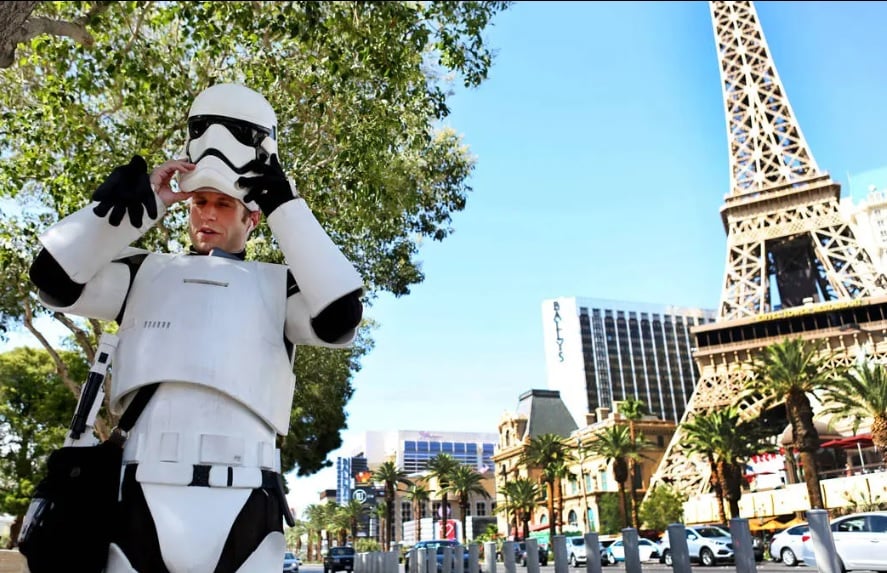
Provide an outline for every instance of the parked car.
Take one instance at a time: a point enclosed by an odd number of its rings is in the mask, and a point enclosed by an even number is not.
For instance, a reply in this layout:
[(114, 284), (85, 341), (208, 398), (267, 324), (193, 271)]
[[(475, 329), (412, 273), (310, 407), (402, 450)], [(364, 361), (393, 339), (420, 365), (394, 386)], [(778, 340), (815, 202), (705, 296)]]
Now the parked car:
[[(690, 560), (694, 562), (698, 562), (705, 566), (713, 566), (719, 562), (734, 561), (732, 538), (728, 531), (716, 526), (685, 526), (685, 532)], [(672, 566), (672, 561), (668, 532), (666, 531), (660, 543), (660, 553), (659, 562)]]
[[(434, 550), (436, 555), (437, 569), (438, 573), (442, 571), (443, 556), (445, 547), (450, 547), (454, 548), (460, 545), (458, 541), (454, 540), (424, 540), (416, 543), (411, 549), (424, 549), (428, 551)], [(410, 553), (413, 551), (408, 551), (404, 558), (404, 569), (405, 573), (409, 573), (409, 569)], [(469, 557), (467, 549), (463, 554), (463, 571), (468, 571), (468, 567)], [(455, 554), (453, 558), (453, 566), (455, 563)]]
[(771, 539), (769, 549), (771, 557), (774, 561), (780, 561), (789, 566), (794, 566), (798, 564), (802, 554), (803, 544), (803, 535), (809, 531), (809, 524), (803, 523), (788, 528), (775, 534)]
[(578, 536), (576, 537), (568, 537), (566, 540), (567, 558), (570, 565), (576, 567), (587, 562), (587, 555), (584, 537)]
[(354, 567), (355, 548), (348, 546), (336, 546), (329, 549), (324, 557), (323, 564), (324, 573), (333, 573), (337, 571), (342, 571), (351, 572)]
[[(526, 567), (528, 562), (526, 544), (523, 540), (519, 542), (515, 543), (515, 562), (520, 564)], [(546, 566), (548, 562), (548, 549), (545, 545), (537, 544), (538, 550), (538, 562), (540, 566)]]
[[(609, 564), (614, 564), (625, 561), (625, 548), (623, 539), (619, 538), (607, 547), (605, 551), (606, 559)], [(645, 538), (639, 538), (638, 542), (639, 556), (641, 561), (646, 561), (659, 558), (659, 547), (656, 543)]]
[[(861, 570), (887, 571), (887, 511), (877, 511), (852, 514), (833, 519), (830, 526), (840, 564), (842, 571)], [(813, 551), (811, 534), (809, 531), (802, 536), (803, 541), (802, 558), (806, 565), (817, 568), (816, 559)]]
[(284, 558), (282, 573), (298, 573), (301, 562), (292, 552), (286, 552)]

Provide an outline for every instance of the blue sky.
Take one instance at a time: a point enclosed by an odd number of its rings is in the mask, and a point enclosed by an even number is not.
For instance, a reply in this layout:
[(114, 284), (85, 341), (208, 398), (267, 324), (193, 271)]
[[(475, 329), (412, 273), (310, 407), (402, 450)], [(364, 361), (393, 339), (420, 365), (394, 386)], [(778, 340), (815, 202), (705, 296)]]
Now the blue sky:
[[(447, 124), (461, 134), (478, 161), (466, 210), (454, 216), (454, 234), (441, 243), (427, 243), (420, 253), (426, 280), (401, 299), (383, 296), (366, 313), (381, 325), (373, 334), (377, 345), (354, 380), (355, 394), (349, 405), (345, 447), (329, 456), (348, 455), (355, 439), (368, 430), (403, 430), (494, 432), (503, 412), (514, 410), (521, 392), (546, 386), (540, 302), (548, 297), (577, 296), (712, 308), (718, 305), (725, 257), (725, 234), (718, 213), (730, 183), (721, 86), (707, 2), (520, 2), (495, 19), (487, 40), (498, 52), (488, 80), (475, 90), (456, 90)], [(883, 32), (887, 2), (761, 2), (756, 5), (777, 69), (818, 166), (843, 185), (851, 175), (887, 165), (887, 60)], [(291, 498), (299, 513), (323, 489), (336, 487), (331, 468), (309, 478), (290, 479)], [(6, 348), (28, 341), (16, 334)]]
[[(487, 39), (499, 51), (488, 80), (477, 89), (457, 91), (448, 124), (460, 133), (478, 161), (466, 210), (454, 217), (455, 233), (443, 242), (426, 244), (420, 253), (426, 280), (404, 298), (383, 297), (367, 313), (381, 324), (375, 332), (376, 347), (355, 378), (344, 448), (330, 456), (347, 455), (352, 441), (365, 430), (494, 431), (504, 411), (514, 411), (520, 393), (546, 386), (542, 339), (541, 300), (570, 295), (715, 308), (718, 304), (726, 251), (719, 211), (729, 187), (727, 144), (720, 78), (707, 2), (520, 2), (496, 19)], [(842, 184), (853, 174), (887, 165), (887, 60), (883, 36), (887, 4), (860, 2), (765, 2), (756, 5), (777, 68), (803, 132), (820, 167)], [(319, 490), (336, 486), (332, 470), (289, 482), (297, 511), (316, 501)]]

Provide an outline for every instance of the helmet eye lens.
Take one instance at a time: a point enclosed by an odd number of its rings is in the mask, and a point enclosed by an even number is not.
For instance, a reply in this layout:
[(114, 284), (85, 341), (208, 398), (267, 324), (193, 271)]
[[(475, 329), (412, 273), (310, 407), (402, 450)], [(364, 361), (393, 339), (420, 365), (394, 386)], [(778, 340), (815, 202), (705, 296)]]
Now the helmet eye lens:
[(265, 138), (272, 135), (273, 131), (258, 125), (245, 121), (219, 116), (195, 116), (188, 119), (188, 131), (190, 139), (195, 139), (201, 137), (209, 127), (210, 125), (217, 124), (224, 126), (235, 138), (239, 143), (252, 147), (258, 147)]

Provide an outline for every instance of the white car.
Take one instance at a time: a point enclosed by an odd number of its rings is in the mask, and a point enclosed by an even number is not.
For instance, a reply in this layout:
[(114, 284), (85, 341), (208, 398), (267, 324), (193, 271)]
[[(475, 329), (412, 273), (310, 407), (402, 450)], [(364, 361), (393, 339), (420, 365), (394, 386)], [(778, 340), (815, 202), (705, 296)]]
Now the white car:
[(774, 535), (770, 542), (769, 549), (771, 557), (775, 561), (780, 561), (789, 566), (794, 566), (798, 564), (802, 556), (803, 540), (803, 536), (809, 532), (809, 526), (806, 522), (788, 528)]
[[(830, 526), (842, 571), (861, 570), (887, 571), (887, 511), (877, 511), (851, 514), (833, 519)], [(816, 559), (813, 551), (811, 535), (809, 531), (803, 535), (803, 560), (806, 565), (816, 568)]]
[[(722, 528), (711, 525), (685, 526), (686, 542), (691, 562), (698, 562), (707, 567), (713, 566), (720, 562), (733, 562), (734, 554), (731, 534)], [(670, 566), (673, 564), (667, 530), (660, 543), (660, 562)]]
[[(640, 561), (646, 561), (659, 558), (659, 549), (658, 545), (646, 538), (638, 538), (638, 549)], [(625, 548), (623, 539), (619, 538), (607, 547), (606, 552), (607, 560), (610, 565), (625, 561)]]
[(576, 567), (581, 564), (585, 564), (587, 560), (587, 556), (585, 542), (583, 536), (578, 536), (576, 537), (570, 537), (566, 539), (567, 557), (568, 561), (571, 566)]

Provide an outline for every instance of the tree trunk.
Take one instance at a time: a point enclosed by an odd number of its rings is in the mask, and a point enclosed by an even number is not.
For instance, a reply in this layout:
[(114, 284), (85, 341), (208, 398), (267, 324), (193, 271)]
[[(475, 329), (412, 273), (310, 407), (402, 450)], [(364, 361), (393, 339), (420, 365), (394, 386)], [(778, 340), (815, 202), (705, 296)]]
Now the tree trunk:
[(799, 453), (811, 509), (823, 509), (823, 504), (815, 454), (819, 448), (819, 437), (813, 421), (813, 412), (807, 395), (801, 391), (792, 391), (786, 398), (786, 406), (788, 417), (792, 425), (794, 436), (794, 447)]
[[(718, 463), (718, 473), (720, 477), (721, 487), (725, 495), (726, 500), (729, 505), (730, 514), (729, 518), (739, 517), (740, 512), (738, 503), (741, 496), (741, 491), (742, 467), (729, 464), (720, 460)], [(722, 523), (727, 523), (727, 519), (725, 516)]]
[(887, 415), (883, 414), (878, 414), (873, 417), (871, 432), (873, 442), (880, 452), (882, 457), (882, 464), (887, 466)]
[(727, 523), (727, 520), (725, 510), (725, 502), (718, 469), (718, 466), (713, 457), (709, 455), (710, 473), (710, 484), (716, 496), (720, 523)]
[(14, 54), (16, 46), (21, 39), (26, 37), (25, 28), (25, 22), (39, 2), (33, 1), (0, 1), (0, 49), (0, 68), (9, 68), (14, 61)]
[(554, 503), (554, 485), (553, 481), (546, 481), (547, 493), (547, 505), (549, 520), (549, 543), (553, 543), (553, 539), (556, 534), (556, 518), (554, 514), (555, 510)]

